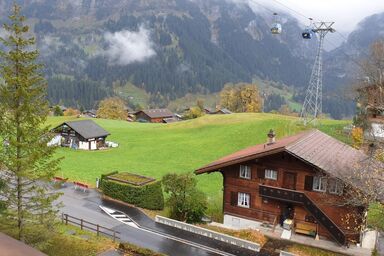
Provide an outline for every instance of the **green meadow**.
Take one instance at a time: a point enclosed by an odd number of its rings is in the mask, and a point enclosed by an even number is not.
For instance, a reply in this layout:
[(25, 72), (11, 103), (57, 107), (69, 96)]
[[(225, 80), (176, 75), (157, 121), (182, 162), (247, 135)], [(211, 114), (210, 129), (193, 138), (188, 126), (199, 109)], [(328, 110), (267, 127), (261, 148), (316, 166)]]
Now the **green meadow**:
[[(96, 151), (85, 151), (62, 148), (57, 149), (57, 157), (64, 157), (61, 163), (61, 173), (56, 174), (72, 180), (81, 181), (94, 186), (96, 178), (102, 174), (117, 170), (121, 172), (125, 171), (152, 177), (160, 179), (164, 174), (172, 172), (178, 173), (191, 172), (223, 156), (252, 145), (266, 142), (266, 135), (271, 128), (275, 130), (278, 138), (294, 134), (305, 129), (296, 117), (292, 117), (272, 114), (250, 113), (227, 115), (207, 115), (197, 119), (169, 124), (132, 123), (112, 120), (95, 119), (93, 120), (112, 134), (106, 139), (119, 143), (119, 148)], [(211, 202), (217, 204), (217, 207), (221, 207), (222, 190), (222, 178), (220, 173), (211, 173), (197, 176), (199, 188), (207, 194)], [(343, 126), (347, 125), (349, 121), (322, 120), (318, 128), (332, 136), (344, 139), (341, 131)], [(70, 117), (49, 117), (48, 125), (55, 126), (66, 120), (75, 119)]]

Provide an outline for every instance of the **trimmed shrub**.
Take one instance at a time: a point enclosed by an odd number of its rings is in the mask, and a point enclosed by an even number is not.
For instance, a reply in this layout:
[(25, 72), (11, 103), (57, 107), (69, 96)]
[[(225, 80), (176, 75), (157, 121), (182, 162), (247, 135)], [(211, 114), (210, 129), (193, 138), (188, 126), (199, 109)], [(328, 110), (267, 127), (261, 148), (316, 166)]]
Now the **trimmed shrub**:
[(162, 186), (160, 181), (155, 181), (142, 186), (136, 186), (108, 179), (107, 176), (112, 175), (111, 174), (107, 175), (101, 175), (100, 188), (104, 194), (112, 198), (140, 207), (153, 210), (162, 210), (164, 207), (164, 199), (162, 190)]

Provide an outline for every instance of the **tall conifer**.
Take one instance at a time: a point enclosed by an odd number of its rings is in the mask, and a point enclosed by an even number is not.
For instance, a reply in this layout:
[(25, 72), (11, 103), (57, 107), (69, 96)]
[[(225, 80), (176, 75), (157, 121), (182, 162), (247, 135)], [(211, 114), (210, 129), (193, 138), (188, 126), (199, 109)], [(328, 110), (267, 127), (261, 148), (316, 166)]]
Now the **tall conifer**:
[(6, 36), (0, 39), (0, 137), (4, 142), (0, 144), (0, 162), (2, 179), (6, 181), (7, 187), (2, 199), (6, 198), (7, 209), (6, 213), (10, 223), (16, 226), (18, 239), (31, 243), (37, 243), (39, 239), (46, 240), (40, 236), (50, 229), (57, 212), (51, 204), (59, 195), (49, 192), (46, 183), (58, 169), (58, 159), (51, 159), (55, 148), (46, 146), (51, 138), (48, 128), (45, 124), (49, 109), (46, 97), (46, 83), (41, 73), (41, 65), (37, 64), (38, 52), (35, 45), (35, 40), (29, 31), (29, 27), (25, 25), (25, 17), (20, 14), (20, 7), (15, 4), (9, 17), (9, 23), (2, 25), (6, 32)]

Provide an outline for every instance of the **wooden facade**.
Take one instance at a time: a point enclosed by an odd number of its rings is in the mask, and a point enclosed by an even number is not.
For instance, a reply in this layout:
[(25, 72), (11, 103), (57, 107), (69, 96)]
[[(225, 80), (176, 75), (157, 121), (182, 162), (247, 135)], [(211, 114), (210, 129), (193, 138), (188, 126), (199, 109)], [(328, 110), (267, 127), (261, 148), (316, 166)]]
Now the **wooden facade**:
[[(332, 239), (332, 236), (329, 230), (318, 222), (311, 212), (307, 210), (301, 202), (296, 202), (293, 200), (265, 196), (259, 192), (262, 186), (276, 188), (282, 188), (281, 193), (292, 191), (290, 190), (301, 192), (311, 199), (321, 211), (322, 211), (339, 227), (348, 235), (348, 239), (357, 242), (359, 238), (359, 233), (354, 230), (349, 223), (343, 220), (349, 215), (354, 218), (362, 215), (361, 209), (342, 206), (337, 202), (343, 197), (326, 192), (319, 192), (312, 189), (313, 185), (306, 188), (305, 183), (306, 177), (313, 177), (319, 175), (323, 175), (299, 160), (283, 152), (273, 155), (257, 159), (257, 162), (253, 161), (249, 161), (223, 168), (221, 172), (224, 178), (224, 214), (239, 216), (260, 221), (264, 221), (274, 224), (282, 224), (285, 218), (290, 218), (294, 219), (294, 223), (305, 222), (312, 224), (315, 231), (318, 230), (318, 235)], [(250, 195), (250, 203), (249, 208), (238, 206), (238, 193), (246, 193)], [(249, 179), (240, 177), (240, 165), (251, 167), (251, 175)], [(265, 177), (265, 170), (273, 170), (277, 171), (277, 180), (269, 179)], [(361, 224), (362, 219), (358, 219), (356, 224)], [(351, 212), (356, 213), (351, 216)]]
[(172, 118), (174, 117), (174, 114), (170, 111), (167, 109), (151, 109), (149, 110), (142, 110), (135, 113), (136, 121), (155, 123), (163, 123), (164, 118), (165, 119)]
[[(254, 157), (237, 152), (230, 156), (226, 157), (196, 171), (197, 174), (213, 171), (220, 171), (223, 176), (223, 206), (224, 216), (234, 216), (248, 220), (276, 225), (283, 225), (284, 220), (289, 219), (293, 220), (293, 230), (305, 227), (310, 235), (316, 235), (337, 241), (339, 244), (358, 243), (360, 239), (360, 228), (363, 223), (364, 207), (343, 206), (344, 199), (343, 190), (347, 189), (340, 180), (298, 157), (283, 150), (273, 150), (269, 153), (267, 143)], [(319, 185), (319, 178), (322, 183), (327, 185)]]

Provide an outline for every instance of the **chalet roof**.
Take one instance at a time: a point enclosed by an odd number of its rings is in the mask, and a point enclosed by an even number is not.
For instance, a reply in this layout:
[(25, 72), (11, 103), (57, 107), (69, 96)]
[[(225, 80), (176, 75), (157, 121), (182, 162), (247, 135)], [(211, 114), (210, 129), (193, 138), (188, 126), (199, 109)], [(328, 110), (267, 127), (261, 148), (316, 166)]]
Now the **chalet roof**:
[(27, 255), (30, 256), (44, 256), (47, 255), (43, 253), (30, 246), (29, 246), (24, 243), (6, 235), (2, 233), (0, 233), (0, 249), (1, 255), (23, 256)]
[(174, 115), (170, 110), (166, 109), (150, 109), (148, 110), (142, 110), (135, 113), (137, 114), (141, 112), (142, 112), (151, 118), (158, 118), (173, 117)]
[(225, 114), (232, 114), (232, 112), (226, 108), (223, 108), (218, 111), (219, 113), (220, 111)]
[(260, 157), (282, 152), (286, 152), (334, 176), (339, 177), (345, 172), (349, 170), (368, 157), (360, 151), (353, 148), (346, 144), (341, 142), (318, 130), (311, 130), (277, 140), (274, 144), (260, 144), (239, 151), (224, 157), (205, 166), (195, 171), (196, 174), (198, 174), (215, 171), (221, 168)]
[(86, 110), (82, 113), (86, 114), (89, 113), (93, 115), (96, 115), (97, 114), (97, 110), (93, 109), (89, 109), (91, 110)]
[(62, 123), (62, 124), (55, 128), (55, 129), (64, 125), (66, 125), (73, 129), (85, 139), (88, 139), (102, 137), (110, 135), (110, 133), (105, 130), (100, 126), (97, 124), (92, 120), (82, 120), (78, 121), (70, 121)]
[(163, 123), (172, 123), (180, 121), (175, 117), (171, 117), (169, 118), (165, 118), (163, 119)]

